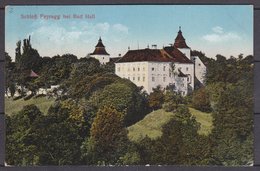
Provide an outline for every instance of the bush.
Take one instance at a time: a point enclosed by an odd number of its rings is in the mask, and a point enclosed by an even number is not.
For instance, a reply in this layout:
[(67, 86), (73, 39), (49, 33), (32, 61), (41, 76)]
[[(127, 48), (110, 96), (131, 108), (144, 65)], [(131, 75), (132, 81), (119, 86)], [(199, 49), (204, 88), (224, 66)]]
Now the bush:
[(208, 92), (206, 91), (205, 87), (203, 87), (199, 89), (193, 93), (192, 101), (192, 105), (195, 109), (205, 112), (211, 112), (212, 110), (210, 105), (210, 101)]
[(36, 98), (34, 99), (42, 97), (46, 97), (46, 94), (39, 94), (33, 97)]
[(31, 99), (34, 95), (35, 94), (31, 94), (25, 97), (24, 98), (25, 101)]
[(24, 97), (25, 96), (18, 96), (13, 98), (14, 102), (16, 100), (18, 100)]

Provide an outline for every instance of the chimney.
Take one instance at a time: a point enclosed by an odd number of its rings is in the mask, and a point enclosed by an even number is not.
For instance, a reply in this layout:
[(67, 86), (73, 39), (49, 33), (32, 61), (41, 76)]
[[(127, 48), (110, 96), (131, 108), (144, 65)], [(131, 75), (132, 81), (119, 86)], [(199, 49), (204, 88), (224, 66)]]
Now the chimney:
[(157, 49), (157, 45), (155, 44), (153, 44), (152, 47), (152, 49)]

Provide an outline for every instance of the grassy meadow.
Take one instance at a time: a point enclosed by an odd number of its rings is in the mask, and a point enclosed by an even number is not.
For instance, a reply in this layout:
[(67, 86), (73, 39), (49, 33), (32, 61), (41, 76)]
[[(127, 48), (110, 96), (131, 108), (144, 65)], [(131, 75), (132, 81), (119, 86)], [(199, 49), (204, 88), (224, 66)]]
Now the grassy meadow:
[[(170, 112), (165, 112), (163, 109), (159, 109), (148, 114), (144, 119), (129, 127), (128, 128), (128, 136), (131, 141), (136, 141), (140, 140), (146, 136), (151, 137), (149, 138), (155, 139), (161, 136), (162, 134), (162, 126), (168, 122), (174, 115), (174, 113)], [(209, 134), (212, 128), (212, 115), (209, 113), (202, 112), (193, 108), (189, 108), (189, 109), (191, 113), (201, 125), (200, 127), (199, 134), (205, 134), (205, 135)]]
[(35, 104), (40, 110), (42, 112), (45, 114), (47, 114), (49, 107), (53, 104), (54, 100), (53, 98), (41, 97), (36, 98), (32, 98), (28, 100), (21, 99), (17, 100), (13, 100), (12, 98), (6, 98), (5, 96), (5, 112), (7, 115), (11, 115), (20, 111), (24, 106), (32, 104)]

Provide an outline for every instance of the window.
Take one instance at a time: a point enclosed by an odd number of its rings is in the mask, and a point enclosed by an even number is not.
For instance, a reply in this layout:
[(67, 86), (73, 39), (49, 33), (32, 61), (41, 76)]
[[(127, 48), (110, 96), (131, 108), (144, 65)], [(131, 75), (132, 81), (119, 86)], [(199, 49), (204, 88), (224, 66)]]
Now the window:
[(145, 81), (145, 77), (143, 77), (143, 81)]
[(140, 68), (138, 68), (138, 71), (140, 71)]
[(166, 77), (163, 77), (163, 81), (165, 82), (166, 81)]
[(133, 77), (133, 81), (135, 81), (135, 77)]
[(186, 71), (188, 71), (188, 67), (186, 67)]
[(118, 67), (118, 72), (120, 72), (120, 67)]
[(165, 71), (166, 70), (166, 66), (163, 66), (163, 71)]
[(133, 71), (135, 71), (135, 68), (133, 66)]
[(154, 82), (155, 81), (155, 77), (152, 77), (152, 81)]
[(198, 65), (199, 66), (201, 66), (200, 62)]
[(140, 81), (140, 77), (138, 77), (138, 81)]
[(189, 82), (189, 77), (187, 77), (187, 81)]
[(152, 68), (152, 71), (156, 70), (154, 69), (156, 68)]
[(143, 67), (143, 71), (145, 71), (145, 67)]

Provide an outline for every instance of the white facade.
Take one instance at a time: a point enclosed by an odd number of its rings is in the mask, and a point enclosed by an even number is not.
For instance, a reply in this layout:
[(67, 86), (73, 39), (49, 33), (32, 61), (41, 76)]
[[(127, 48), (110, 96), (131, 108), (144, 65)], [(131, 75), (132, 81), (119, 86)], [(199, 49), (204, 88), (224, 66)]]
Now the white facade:
[(90, 57), (92, 57), (98, 60), (99, 60), (100, 64), (105, 64), (109, 62), (110, 60), (110, 55), (90, 55)]
[(180, 29), (175, 40), (174, 45), (169, 47), (165, 47), (161, 50), (153, 49), (141, 49), (128, 51), (119, 61), (115, 63), (115, 72), (119, 77), (128, 79), (138, 86), (143, 86), (145, 91), (150, 94), (153, 90), (153, 89), (160, 85), (162, 89), (172, 84), (173, 89), (178, 92), (185, 96), (194, 90), (195, 77), (202, 83), (204, 82), (204, 78), (206, 71), (206, 67), (203, 63), (198, 56), (191, 56), (191, 49), (187, 45)]
[(195, 61), (195, 74), (198, 80), (203, 84), (204, 84), (206, 71), (207, 68), (206, 67), (199, 57), (197, 56), (192, 56), (193, 61)]
[(191, 49), (189, 48), (178, 48), (178, 50), (179, 50), (189, 59), (191, 59)]
[[(116, 63), (116, 68), (115, 72), (119, 77), (128, 79), (138, 86), (143, 86), (145, 91), (150, 94), (159, 84), (163, 89), (170, 85), (175, 85), (175, 90), (179, 92), (183, 95), (188, 95), (189, 88), (194, 89), (194, 65), (189, 63), (185, 64), (180, 64), (176, 63), (174, 67), (176, 70), (172, 71), (172, 62), (156, 62), (144, 61), (142, 62), (134, 62)], [(188, 77), (179, 77), (179, 70), (184, 74)]]

